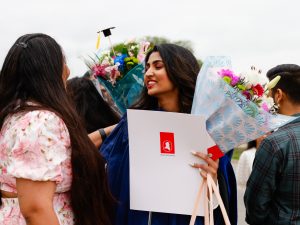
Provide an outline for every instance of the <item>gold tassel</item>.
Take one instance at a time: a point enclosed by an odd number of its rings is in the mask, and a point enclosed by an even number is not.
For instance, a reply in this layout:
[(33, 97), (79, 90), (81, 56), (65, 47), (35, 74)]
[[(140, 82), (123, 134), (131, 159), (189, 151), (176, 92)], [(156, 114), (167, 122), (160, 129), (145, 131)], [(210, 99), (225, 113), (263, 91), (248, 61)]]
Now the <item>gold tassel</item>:
[(100, 32), (98, 32), (98, 35), (96, 45), (96, 50), (98, 50), (100, 46)]

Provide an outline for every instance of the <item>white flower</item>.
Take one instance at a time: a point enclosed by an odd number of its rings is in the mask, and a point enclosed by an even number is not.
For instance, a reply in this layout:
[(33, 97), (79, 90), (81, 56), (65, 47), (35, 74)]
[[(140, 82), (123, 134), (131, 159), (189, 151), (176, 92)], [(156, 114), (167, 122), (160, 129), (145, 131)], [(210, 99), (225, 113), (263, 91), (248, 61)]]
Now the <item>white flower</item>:
[(263, 99), (268, 105), (268, 106), (272, 106), (276, 103), (274, 103), (274, 99), (271, 97), (264, 96)]
[(261, 71), (257, 70), (253, 67), (252, 67), (250, 71), (241, 74), (241, 77), (245, 79), (245, 82), (249, 84), (254, 86), (258, 84), (262, 85), (262, 86), (268, 83), (268, 80), (265, 74), (262, 74)]
[(274, 105), (275, 105), (274, 100), (272, 97), (268, 97), (265, 95), (263, 95), (261, 99), (261, 103), (259, 104), (261, 108), (268, 112), (271, 110)]

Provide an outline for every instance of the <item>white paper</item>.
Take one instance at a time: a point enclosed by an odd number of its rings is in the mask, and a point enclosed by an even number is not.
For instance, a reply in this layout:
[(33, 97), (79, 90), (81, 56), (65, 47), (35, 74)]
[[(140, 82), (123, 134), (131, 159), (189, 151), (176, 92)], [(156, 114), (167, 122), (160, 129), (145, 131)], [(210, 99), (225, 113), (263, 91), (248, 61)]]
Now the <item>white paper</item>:
[[(197, 169), (191, 167), (188, 163), (201, 162), (201, 160), (191, 154), (191, 151), (201, 151), (207, 153), (207, 148), (214, 146), (215, 144), (206, 131), (205, 120), (203, 116), (186, 114), (155, 111), (133, 110), (127, 110), (128, 118), (130, 170), (130, 208), (136, 210), (182, 214), (191, 215), (193, 209), (196, 196), (202, 179)], [(175, 155), (162, 155), (160, 151), (160, 132), (170, 132), (174, 133), (175, 149)], [(199, 205), (198, 215), (204, 215), (203, 203)]]

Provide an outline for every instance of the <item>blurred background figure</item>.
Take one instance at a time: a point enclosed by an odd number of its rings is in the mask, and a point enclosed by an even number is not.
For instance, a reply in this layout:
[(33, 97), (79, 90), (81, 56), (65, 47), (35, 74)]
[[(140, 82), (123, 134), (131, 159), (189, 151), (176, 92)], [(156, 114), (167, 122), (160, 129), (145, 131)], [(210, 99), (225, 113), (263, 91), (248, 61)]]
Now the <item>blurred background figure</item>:
[(295, 119), (272, 133), (262, 141), (256, 154), (251, 174), (248, 180), (244, 197), (244, 201), (246, 208), (246, 221), (250, 224), (276, 224), (280, 225), (293, 224), (300, 224), (300, 167), (299, 161), (300, 157), (300, 66), (293, 64), (281, 64), (271, 69), (266, 73), (270, 81), (276, 77), (280, 77), (278, 83), (270, 90), (270, 94), (273, 98), (278, 108), (278, 113), (287, 116), (294, 116)]
[(237, 166), (236, 174), (237, 184), (238, 190), (244, 193), (246, 188), (246, 184), (252, 170), (252, 167), (256, 152), (261, 142), (266, 136), (267, 135), (263, 135), (263, 136), (257, 139), (252, 141), (247, 144), (247, 149), (241, 153)]
[[(96, 79), (92, 79), (88, 72), (82, 77), (76, 77), (71, 79), (67, 81), (67, 91), (70, 97), (74, 103), (76, 110), (80, 117), (86, 129), (89, 134), (89, 137), (96, 147), (99, 148), (102, 143), (105, 139), (113, 130), (120, 119), (120, 115), (115, 105), (109, 95), (104, 89), (103, 91), (99, 88), (101, 87), (99, 83)], [(107, 94), (106, 101), (103, 96), (103, 92)], [(111, 101), (107, 102), (108, 97)]]
[(120, 116), (113, 108), (109, 103), (105, 101), (103, 97), (101, 96), (100, 92), (94, 84), (92, 80), (85, 76), (83, 77), (77, 77), (67, 80), (67, 91), (70, 96), (75, 103), (76, 109), (79, 115), (82, 119), (88, 133), (94, 132), (100, 128), (108, 127), (115, 124), (119, 122)]

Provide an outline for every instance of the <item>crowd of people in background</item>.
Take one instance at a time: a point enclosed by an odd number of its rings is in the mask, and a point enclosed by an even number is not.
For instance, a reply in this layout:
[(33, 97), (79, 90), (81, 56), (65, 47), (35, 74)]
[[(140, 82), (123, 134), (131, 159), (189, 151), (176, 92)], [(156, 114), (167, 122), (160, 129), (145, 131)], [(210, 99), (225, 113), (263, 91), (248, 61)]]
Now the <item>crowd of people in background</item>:
[[(113, 101), (103, 87), (88, 73), (83, 76), (67, 79), (70, 73), (62, 48), (51, 36), (37, 33), (24, 35), (17, 39), (7, 54), (0, 73), (0, 187), (1, 193), (0, 224), (11, 225), (38, 224), (51, 225), (189, 225), (191, 216), (174, 214), (132, 210), (130, 208), (128, 121), (126, 113), (122, 116)], [(237, 224), (237, 186), (245, 190), (246, 221), (251, 225), (264, 224), (300, 224), (300, 119), (297, 118), (290, 123), (254, 141), (247, 151), (242, 154), (238, 167), (238, 184), (231, 164), (232, 150), (219, 159), (213, 160), (211, 155), (196, 151), (194, 168), (201, 171), (200, 175), (205, 180), (209, 172), (217, 184), (231, 224)], [(200, 68), (198, 61), (188, 49), (174, 44), (158, 44), (147, 52), (145, 60), (144, 87), (139, 98), (130, 108), (137, 109), (184, 113), (189, 114), (191, 110), (196, 83)], [(267, 76), (271, 80), (278, 75), (282, 77), (273, 89), (269, 93), (279, 107), (278, 113), (289, 116), (300, 117), (300, 66), (292, 64), (282, 64), (269, 70)], [(225, 224), (219, 206), (214, 211), (214, 224)], [(196, 225), (205, 224), (203, 217), (197, 217)]]

